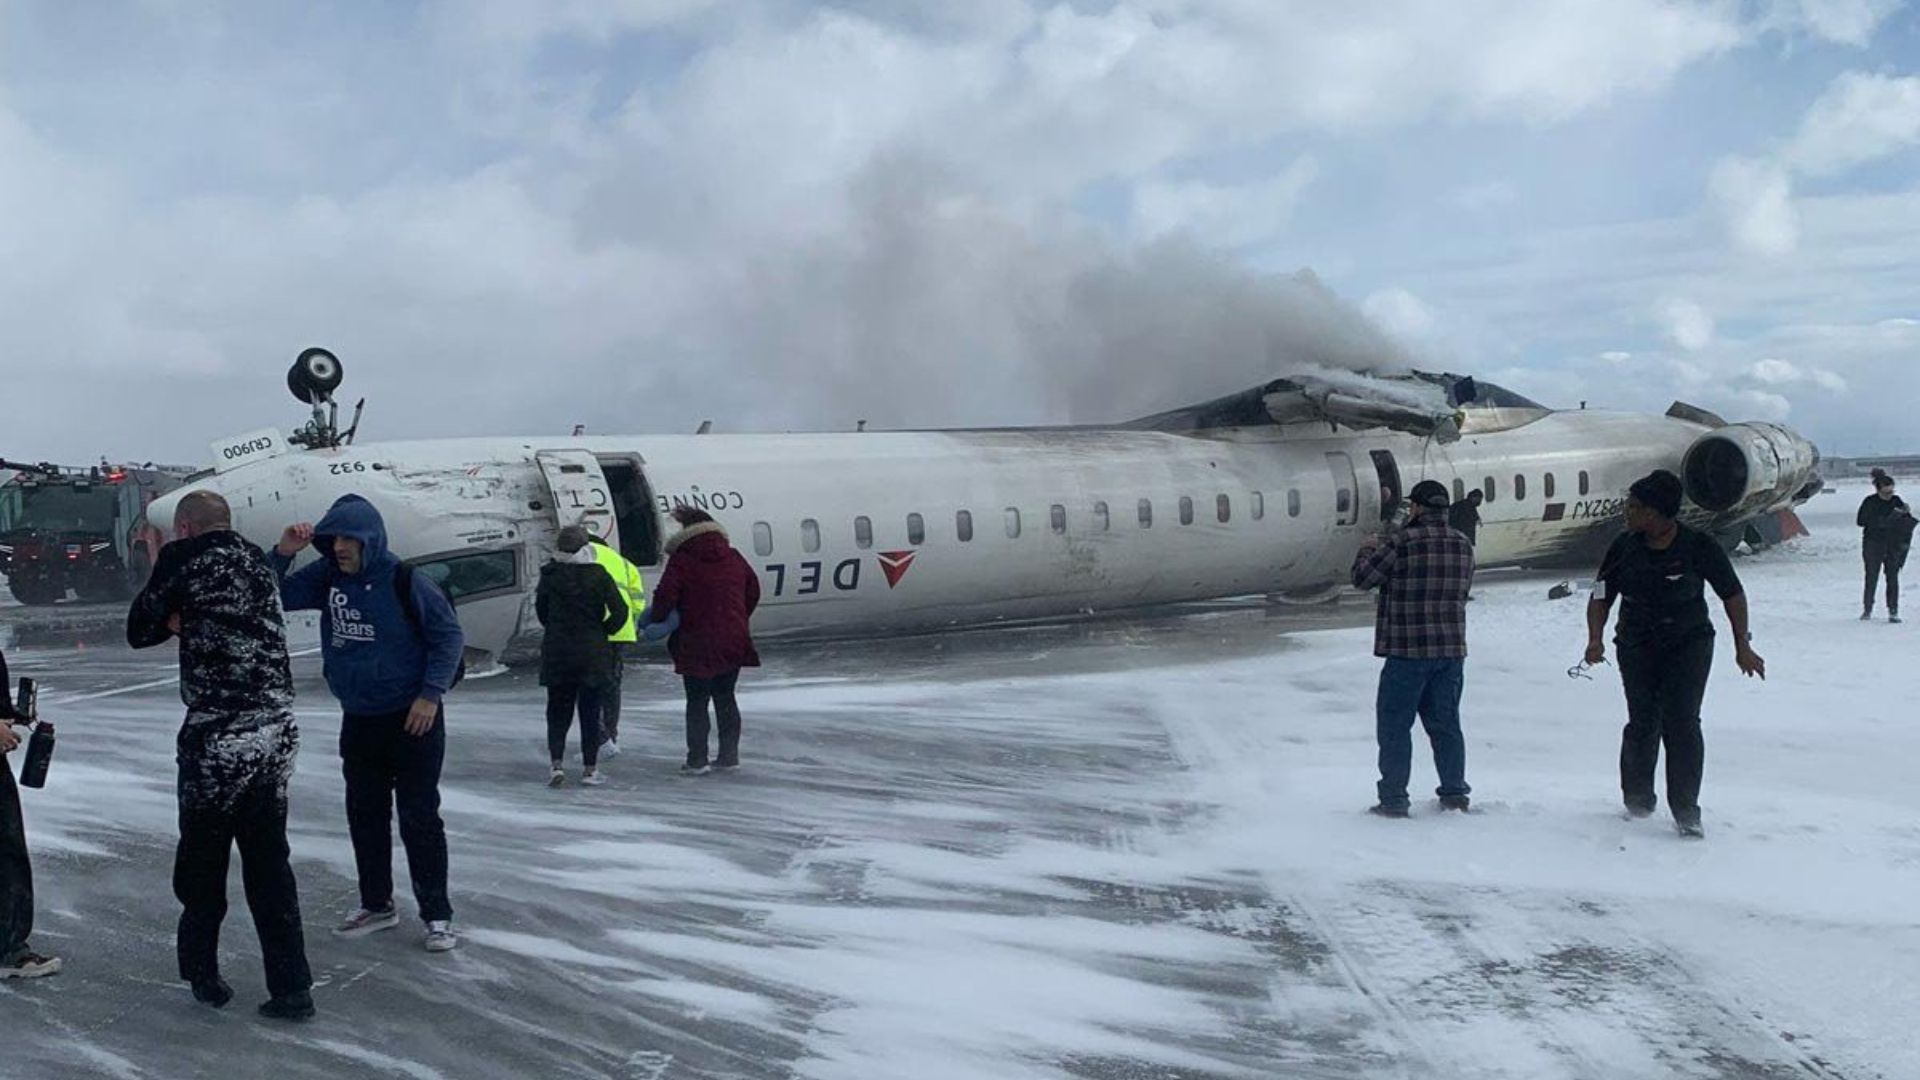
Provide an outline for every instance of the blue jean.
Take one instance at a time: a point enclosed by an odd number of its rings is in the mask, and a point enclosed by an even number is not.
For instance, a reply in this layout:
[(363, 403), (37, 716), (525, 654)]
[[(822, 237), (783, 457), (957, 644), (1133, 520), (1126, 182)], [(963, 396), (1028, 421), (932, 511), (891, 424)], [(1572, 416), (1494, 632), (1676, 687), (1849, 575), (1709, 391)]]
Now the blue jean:
[(1377, 795), (1382, 806), (1403, 808), (1409, 805), (1408, 787), (1412, 761), (1411, 729), (1417, 714), (1431, 743), (1440, 785), (1436, 793), (1442, 797), (1469, 795), (1471, 790), (1465, 779), (1466, 752), (1458, 712), (1464, 685), (1464, 658), (1440, 659), (1414, 659), (1388, 657), (1381, 672), (1376, 703), (1379, 778)]

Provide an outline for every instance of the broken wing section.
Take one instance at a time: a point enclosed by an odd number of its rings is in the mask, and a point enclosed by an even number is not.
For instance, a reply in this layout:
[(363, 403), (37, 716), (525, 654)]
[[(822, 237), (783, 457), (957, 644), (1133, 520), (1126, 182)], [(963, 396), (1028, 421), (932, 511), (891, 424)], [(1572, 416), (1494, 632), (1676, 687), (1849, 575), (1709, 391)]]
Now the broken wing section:
[(1393, 376), (1346, 372), (1319, 372), (1291, 375), (1227, 397), (1139, 419), (1123, 426), (1129, 429), (1184, 432), (1237, 427), (1326, 423), (1337, 429), (1368, 430), (1383, 428), (1449, 443), (1460, 439), (1465, 407), (1479, 398), (1479, 389), (1471, 377), (1420, 374)]

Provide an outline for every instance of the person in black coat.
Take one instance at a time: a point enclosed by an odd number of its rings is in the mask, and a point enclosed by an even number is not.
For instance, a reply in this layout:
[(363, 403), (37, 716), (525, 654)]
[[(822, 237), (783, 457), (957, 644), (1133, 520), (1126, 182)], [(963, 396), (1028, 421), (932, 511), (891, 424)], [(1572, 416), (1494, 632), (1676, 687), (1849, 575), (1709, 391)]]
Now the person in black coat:
[(1911, 510), (1895, 492), (1893, 477), (1877, 468), (1873, 472), (1874, 493), (1866, 497), (1858, 511), (1857, 524), (1863, 531), (1863, 555), (1865, 570), (1862, 622), (1872, 619), (1881, 572), (1885, 572), (1887, 608), (1890, 622), (1899, 624), (1899, 574), (1909, 553), (1916, 522)]
[(616, 584), (596, 560), (586, 530), (576, 525), (561, 529), (557, 539), (558, 557), (543, 568), (536, 594), (536, 614), (543, 628), (540, 683), (548, 689), (547, 718), (551, 764), (550, 787), (565, 783), (563, 763), (567, 737), (577, 708), (581, 727), (583, 784), (596, 785), (602, 782), (597, 766), (600, 731), (597, 694), (582, 695), (582, 689), (604, 690), (613, 680), (614, 653), (608, 637), (620, 630), (630, 617), (630, 607)]
[(1452, 503), (1447, 512), (1448, 524), (1466, 537), (1470, 544), (1477, 543), (1477, 532), (1482, 520), (1478, 509), (1482, 504), (1484, 496), (1482, 490), (1476, 489), (1467, 494), (1465, 498)]
[[(27, 946), (34, 919), (34, 897), (30, 862), (19, 795), (10, 762), (0, 761), (0, 979), (35, 978), (58, 973), (63, 965), (59, 958), (40, 955)], [(0, 652), (0, 754), (11, 754), (23, 741), (12, 729), (12, 723), (24, 723), (32, 718), (15, 715), (12, 700), (12, 685), (4, 655)]]
[(219, 972), (217, 938), (226, 913), (230, 851), (240, 851), (245, 895), (260, 940), (270, 997), (259, 1012), (274, 1019), (303, 1020), (313, 1016), (312, 981), (287, 836), (289, 786), (299, 743), (279, 581), (262, 551), (232, 530), (229, 505), (217, 494), (195, 491), (182, 499), (175, 512), (176, 539), (162, 548), (147, 585), (129, 606), (127, 643), (138, 650), (179, 638), (180, 693), (188, 713), (176, 741), (180, 838), (174, 868), (174, 890), (183, 907), (177, 938), (179, 972), (199, 1001), (221, 1008), (234, 994)]

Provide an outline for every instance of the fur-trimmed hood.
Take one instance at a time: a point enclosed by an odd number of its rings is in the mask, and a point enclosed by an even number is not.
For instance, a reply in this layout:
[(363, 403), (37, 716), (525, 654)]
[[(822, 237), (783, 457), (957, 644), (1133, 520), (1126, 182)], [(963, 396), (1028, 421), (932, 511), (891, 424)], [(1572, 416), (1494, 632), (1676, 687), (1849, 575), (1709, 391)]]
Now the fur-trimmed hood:
[(717, 535), (724, 544), (731, 543), (725, 530), (718, 522), (702, 522), (686, 528), (671, 536), (664, 545), (665, 553), (670, 556), (676, 553), (689, 542), (703, 536)]

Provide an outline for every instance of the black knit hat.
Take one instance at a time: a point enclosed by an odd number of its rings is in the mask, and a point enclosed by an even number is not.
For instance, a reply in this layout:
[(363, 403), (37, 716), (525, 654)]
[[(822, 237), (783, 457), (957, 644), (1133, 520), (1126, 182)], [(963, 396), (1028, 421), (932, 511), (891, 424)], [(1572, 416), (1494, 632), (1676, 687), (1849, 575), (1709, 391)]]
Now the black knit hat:
[(1872, 481), (1875, 488), (1895, 486), (1895, 480), (1883, 469), (1877, 467), (1872, 469)]
[(1424, 508), (1445, 510), (1450, 506), (1451, 500), (1447, 488), (1438, 482), (1431, 480), (1423, 480), (1416, 484), (1410, 492), (1409, 501)]
[(1663, 516), (1671, 519), (1678, 517), (1684, 492), (1683, 484), (1675, 474), (1666, 470), (1658, 470), (1633, 483), (1629, 489), (1629, 496)]

